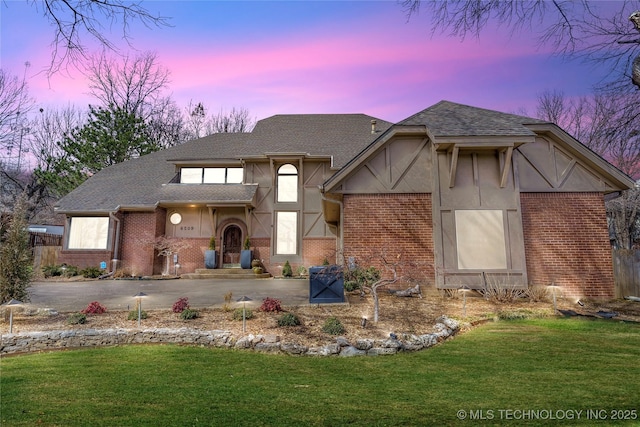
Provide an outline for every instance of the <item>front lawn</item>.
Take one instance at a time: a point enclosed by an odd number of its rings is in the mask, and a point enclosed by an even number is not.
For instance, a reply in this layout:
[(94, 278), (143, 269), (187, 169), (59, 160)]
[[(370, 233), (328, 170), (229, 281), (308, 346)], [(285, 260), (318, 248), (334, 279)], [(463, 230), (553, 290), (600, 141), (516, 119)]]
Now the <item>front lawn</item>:
[[(0, 363), (0, 425), (120, 426), (263, 425), (504, 425), (640, 425), (640, 326), (612, 321), (572, 319), (547, 319), (488, 323), (430, 350), (384, 357), (319, 358), (256, 354), (251, 352), (165, 345), (127, 346), (4, 357)], [(615, 421), (613, 417), (632, 418), (627, 421)]]

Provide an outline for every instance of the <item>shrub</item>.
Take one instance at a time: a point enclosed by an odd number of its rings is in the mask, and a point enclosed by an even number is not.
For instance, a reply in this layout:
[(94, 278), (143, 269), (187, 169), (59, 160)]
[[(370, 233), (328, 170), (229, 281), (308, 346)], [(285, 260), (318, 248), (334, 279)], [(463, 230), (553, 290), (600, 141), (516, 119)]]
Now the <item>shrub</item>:
[(215, 246), (216, 242), (215, 243), (215, 238), (213, 235), (210, 239), (208, 249), (211, 250), (215, 250)]
[(526, 291), (527, 296), (531, 302), (545, 302), (549, 300), (549, 289), (545, 286), (534, 285), (529, 287)]
[(61, 272), (60, 266), (54, 265), (47, 265), (43, 267), (42, 266), (42, 271), (45, 278), (61, 276), (62, 274), (62, 270)]
[(284, 265), (282, 271), (283, 277), (292, 277), (293, 274), (291, 265), (290, 264), (288, 260), (287, 260)]
[[(128, 320), (133, 320), (131, 321), (138, 320), (138, 312), (137, 310), (133, 310), (128, 313)], [(148, 316), (147, 311), (146, 313), (143, 309), (140, 314), (140, 319), (146, 319)]]
[(226, 311), (226, 312), (231, 311), (231, 302), (233, 294), (230, 290), (229, 292), (228, 291), (224, 296), (224, 300), (225, 302), (223, 306), (223, 310)]
[(260, 307), (259, 310), (265, 312), (278, 312), (282, 311), (281, 302), (280, 300), (273, 298), (268, 297), (263, 300), (263, 302)]
[(103, 270), (97, 267), (87, 267), (87, 268), (80, 270), (79, 274), (86, 278), (97, 278), (101, 276), (104, 272)]
[(307, 269), (303, 266), (298, 266), (296, 270), (296, 274), (299, 276), (306, 276), (307, 274)]
[(184, 320), (190, 320), (199, 317), (199, 313), (198, 311), (193, 309), (185, 308), (181, 313), (180, 317)]
[(106, 307), (101, 304), (97, 301), (94, 301), (90, 303), (89, 304), (81, 313), (88, 314), (102, 314), (106, 312), (107, 311)]
[(182, 297), (177, 300), (177, 301), (173, 303), (172, 310), (175, 313), (182, 313), (184, 310), (189, 309), (188, 297)]
[(133, 277), (133, 275), (132, 271), (128, 268), (120, 268), (115, 271), (115, 272), (113, 276), (115, 278), (129, 278)]
[(322, 328), (323, 332), (332, 335), (339, 335), (344, 333), (345, 329), (340, 320), (335, 317), (329, 317), (325, 322)]
[[(233, 315), (233, 319), (236, 320), (242, 320), (243, 318), (243, 308), (238, 308), (234, 310)], [(245, 318), (245, 319), (249, 319), (253, 318), (253, 312), (251, 309), (246, 309)]]
[(278, 326), (282, 327), (293, 326), (297, 326), (301, 324), (300, 320), (295, 314), (291, 313), (284, 313), (283, 315), (278, 318), (277, 322)]
[(70, 324), (82, 324), (86, 323), (87, 318), (85, 314), (83, 313), (75, 313), (70, 315), (67, 319), (67, 323)]

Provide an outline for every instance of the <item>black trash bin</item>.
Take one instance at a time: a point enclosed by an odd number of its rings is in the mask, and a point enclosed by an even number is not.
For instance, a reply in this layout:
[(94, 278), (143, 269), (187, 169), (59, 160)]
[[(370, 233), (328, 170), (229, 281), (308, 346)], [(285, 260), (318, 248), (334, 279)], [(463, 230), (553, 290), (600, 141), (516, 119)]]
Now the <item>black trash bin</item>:
[(335, 265), (328, 266), (309, 267), (310, 286), (309, 303), (341, 303), (345, 301), (344, 292), (344, 277), (342, 267)]

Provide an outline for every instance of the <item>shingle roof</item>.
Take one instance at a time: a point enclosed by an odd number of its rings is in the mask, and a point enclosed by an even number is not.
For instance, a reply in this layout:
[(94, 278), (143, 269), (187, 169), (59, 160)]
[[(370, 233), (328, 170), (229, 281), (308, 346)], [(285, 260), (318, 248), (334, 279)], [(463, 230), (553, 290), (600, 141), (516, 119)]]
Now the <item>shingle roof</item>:
[(250, 157), (263, 156), (267, 153), (304, 153), (314, 156), (333, 156), (333, 167), (341, 167), (380, 135), (371, 131), (371, 121), (376, 120), (377, 129), (382, 132), (390, 127), (392, 123), (362, 114), (325, 114), (321, 115), (278, 115), (259, 121), (252, 133), (215, 134), (105, 168), (59, 201), (56, 209), (61, 212), (109, 212), (128, 207), (152, 208), (160, 202), (173, 203), (193, 201), (224, 202), (248, 202), (256, 191), (255, 186), (221, 185), (187, 185), (181, 186), (168, 184), (176, 174), (176, 164), (190, 160), (213, 161), (219, 159), (238, 160)]
[(504, 135), (519, 136), (534, 136), (534, 132), (524, 126), (525, 124), (544, 123), (548, 122), (537, 119), (469, 106), (446, 101), (440, 102), (398, 123), (398, 125), (425, 125), (433, 136), (437, 137), (470, 136), (500, 136)]

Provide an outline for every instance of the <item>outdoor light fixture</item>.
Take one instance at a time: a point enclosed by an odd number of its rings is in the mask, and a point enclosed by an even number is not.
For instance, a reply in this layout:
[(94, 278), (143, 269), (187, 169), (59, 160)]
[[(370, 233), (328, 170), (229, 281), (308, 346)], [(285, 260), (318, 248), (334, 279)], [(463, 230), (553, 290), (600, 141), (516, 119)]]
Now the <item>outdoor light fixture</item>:
[(175, 212), (170, 215), (169, 219), (171, 223), (171, 224), (176, 225), (180, 224), (182, 220), (182, 216), (180, 213), (176, 212)]
[(243, 304), (243, 333), (247, 332), (246, 331), (246, 302), (248, 302), (252, 301), (252, 299), (246, 296), (244, 296), (237, 300), (237, 302), (242, 302)]
[(582, 307), (584, 307), (584, 303), (580, 300), (576, 300), (578, 301), (576, 303)]
[(363, 316), (361, 320), (361, 326), (364, 330), (365, 326), (366, 328), (367, 318)]
[(459, 291), (461, 291), (463, 295), (463, 317), (466, 317), (466, 294), (472, 290), (469, 287), (465, 285), (460, 288)]
[(142, 298), (147, 296), (148, 295), (142, 292), (139, 292), (133, 297), (138, 299), (138, 327), (142, 326), (141, 325), (141, 315), (142, 311), (141, 308), (142, 302)]
[(11, 299), (11, 300), (4, 304), (2, 305), (8, 306), (10, 310), (10, 314), (9, 323), (10, 321), (9, 328), (9, 333), (12, 334), (13, 322), (13, 308), (14, 306), (18, 306), (23, 304), (22, 302), (14, 299)]

